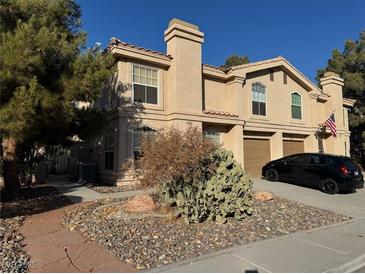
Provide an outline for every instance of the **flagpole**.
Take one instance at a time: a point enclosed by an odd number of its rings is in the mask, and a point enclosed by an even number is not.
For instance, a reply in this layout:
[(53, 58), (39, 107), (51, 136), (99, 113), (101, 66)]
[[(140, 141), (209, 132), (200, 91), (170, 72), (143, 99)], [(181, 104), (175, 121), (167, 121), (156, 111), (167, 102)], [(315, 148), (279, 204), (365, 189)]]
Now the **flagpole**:
[[(325, 127), (324, 123), (323, 123), (321, 124), (320, 125), (317, 129), (316, 132), (316, 134), (320, 132), (323, 127)], [(333, 114), (338, 110), (336, 109), (334, 109), (327, 117), (327, 119), (325, 121)]]
[[(338, 110), (336, 109), (334, 109), (327, 117), (327, 119), (325, 121), (333, 114)], [(324, 123), (323, 122), (319, 128), (322, 128)]]
[(334, 109), (327, 118), (328, 119), (331, 115), (335, 113), (337, 109)]

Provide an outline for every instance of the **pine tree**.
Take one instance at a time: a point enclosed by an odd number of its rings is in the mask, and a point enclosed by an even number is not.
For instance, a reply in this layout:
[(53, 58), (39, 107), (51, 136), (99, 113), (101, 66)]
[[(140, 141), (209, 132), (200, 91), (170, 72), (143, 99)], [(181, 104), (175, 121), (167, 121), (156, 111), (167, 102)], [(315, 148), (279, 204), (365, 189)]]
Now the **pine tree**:
[(85, 111), (89, 122), (91, 115), (99, 116), (101, 114), (91, 110), (85, 110), (78, 108), (78, 102), (92, 103), (98, 96), (103, 85), (113, 72), (113, 60), (111, 56), (106, 56), (97, 48), (85, 50), (86, 39), (87, 35), (81, 28), (81, 13), (80, 6), (73, 0), (1, 0), (0, 14), (0, 125), (4, 165), (4, 179), (6, 189), (16, 191), (20, 186), (16, 170), (15, 157), (21, 154), (18, 148), (25, 149), (23, 144), (28, 144), (27, 149), (33, 149), (35, 145), (59, 144), (65, 141), (67, 137), (85, 131), (85, 127), (91, 124), (85, 122)]
[(348, 40), (345, 43), (344, 49), (342, 52), (338, 49), (334, 49), (326, 67), (317, 71), (317, 81), (323, 76), (326, 71), (332, 71), (340, 75), (344, 80), (344, 86), (343, 93), (344, 97), (355, 99), (356, 103), (353, 109), (350, 113), (349, 117), (351, 133), (351, 155), (364, 165), (365, 165), (365, 29), (360, 34), (358, 41)]

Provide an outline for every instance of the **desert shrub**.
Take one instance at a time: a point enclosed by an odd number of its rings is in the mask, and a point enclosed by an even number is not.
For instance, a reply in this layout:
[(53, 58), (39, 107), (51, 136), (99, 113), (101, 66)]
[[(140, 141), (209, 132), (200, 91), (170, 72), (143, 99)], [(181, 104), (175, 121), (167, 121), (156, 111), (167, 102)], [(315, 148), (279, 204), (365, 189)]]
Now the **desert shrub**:
[(153, 141), (146, 138), (141, 140), (141, 155), (136, 164), (137, 169), (141, 172), (141, 184), (149, 186), (154, 186), (158, 185), (162, 182), (175, 182), (182, 181), (190, 185), (194, 181), (207, 176), (209, 169), (209, 165), (205, 165), (203, 170), (195, 168), (207, 154), (208, 155), (217, 148), (216, 144), (203, 136), (201, 131), (198, 128), (192, 127), (185, 131), (180, 131), (174, 128), (168, 128), (164, 130), (158, 131)]
[(250, 214), (252, 199), (251, 194), (252, 182), (242, 168), (233, 158), (233, 154), (221, 148), (210, 140), (204, 137), (199, 129), (191, 128), (183, 132), (173, 128), (158, 132), (154, 140), (144, 139), (141, 145), (141, 157), (137, 162), (137, 166), (141, 172), (143, 185), (159, 185), (161, 200), (175, 207), (177, 213), (188, 223), (195, 223), (210, 220), (220, 223), (225, 223), (228, 217), (232, 217), (241, 220), (246, 214)]
[(233, 154), (221, 148), (218, 148), (201, 159), (201, 160), (194, 168), (198, 170), (205, 170), (205, 177), (196, 178), (187, 184), (182, 178), (176, 181), (165, 181), (161, 183), (161, 196), (164, 201), (174, 206), (179, 214), (189, 223), (195, 223), (210, 220), (220, 223), (225, 223), (228, 217), (232, 217), (239, 220), (243, 219), (247, 214), (251, 214), (252, 198), (251, 191), (252, 185), (252, 181), (237, 162), (233, 158)]

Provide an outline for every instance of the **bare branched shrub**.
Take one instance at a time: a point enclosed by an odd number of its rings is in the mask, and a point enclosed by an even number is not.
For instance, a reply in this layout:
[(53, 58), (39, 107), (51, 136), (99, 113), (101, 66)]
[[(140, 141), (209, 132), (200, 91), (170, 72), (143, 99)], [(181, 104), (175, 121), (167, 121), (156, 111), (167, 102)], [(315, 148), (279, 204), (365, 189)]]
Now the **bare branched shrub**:
[(169, 128), (159, 131), (156, 136), (154, 141), (143, 139), (141, 143), (141, 147), (142, 157), (136, 162), (142, 174), (142, 184), (149, 186), (153, 186), (163, 182), (174, 182), (181, 180), (188, 183), (202, 177), (207, 170), (203, 170), (195, 168), (204, 158), (217, 148), (217, 144), (203, 136), (202, 132), (198, 128), (192, 127), (185, 131), (180, 131), (174, 128)]

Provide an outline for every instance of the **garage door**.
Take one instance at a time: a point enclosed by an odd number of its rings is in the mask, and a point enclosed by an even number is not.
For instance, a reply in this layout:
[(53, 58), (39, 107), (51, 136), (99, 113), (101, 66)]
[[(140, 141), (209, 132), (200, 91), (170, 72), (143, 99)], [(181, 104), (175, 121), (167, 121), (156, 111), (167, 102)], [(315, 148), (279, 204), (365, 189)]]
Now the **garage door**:
[(304, 143), (305, 142), (301, 141), (283, 140), (283, 152), (284, 156), (287, 156), (293, 154), (299, 153), (303, 153), (304, 151)]
[(270, 161), (270, 141), (263, 139), (258, 139), (244, 138), (244, 163), (245, 169), (251, 176), (256, 177), (260, 177), (262, 168), (266, 163)]

